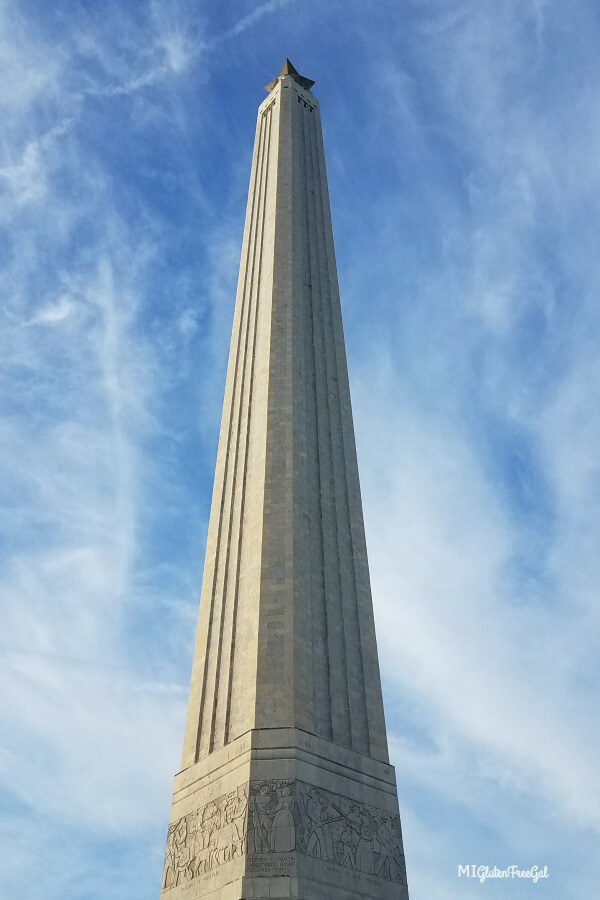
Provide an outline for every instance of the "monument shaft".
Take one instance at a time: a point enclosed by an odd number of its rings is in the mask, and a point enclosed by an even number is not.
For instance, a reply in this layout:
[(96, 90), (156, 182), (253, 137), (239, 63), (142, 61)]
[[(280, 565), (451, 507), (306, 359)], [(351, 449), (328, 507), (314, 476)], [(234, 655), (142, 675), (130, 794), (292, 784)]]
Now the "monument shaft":
[(318, 104), (306, 80), (287, 61), (278, 77), (268, 85), (269, 95), (259, 108), (208, 535), (181, 771), (176, 777), (163, 880), (164, 898), (301, 898), (408, 898), (393, 767), (389, 766), (322, 138)]

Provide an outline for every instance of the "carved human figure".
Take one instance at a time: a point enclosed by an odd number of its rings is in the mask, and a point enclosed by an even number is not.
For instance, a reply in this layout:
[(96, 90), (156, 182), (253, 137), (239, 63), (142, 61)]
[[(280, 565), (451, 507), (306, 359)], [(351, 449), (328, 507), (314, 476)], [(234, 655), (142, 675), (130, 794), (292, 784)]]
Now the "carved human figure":
[(402, 882), (405, 878), (405, 867), (404, 856), (401, 845), (400, 830), (399, 832), (398, 821), (395, 817), (388, 816), (385, 822), (383, 822), (378, 831), (380, 840), (387, 850), (382, 868), (382, 877), (388, 877), (392, 880)]
[(270, 849), (275, 852), (290, 852), (294, 850), (296, 846), (296, 828), (293, 813), (293, 806), (294, 802), (290, 787), (286, 785), (281, 788), (281, 794), (274, 811), (274, 816), (271, 829)]
[[(176, 824), (170, 832), (167, 847), (167, 863), (165, 867), (163, 882), (163, 887), (176, 886), (187, 876), (194, 877), (190, 866), (192, 858), (190, 849), (188, 845), (188, 829), (186, 817), (182, 817)], [(167, 884), (171, 873), (171, 885)]]
[(214, 802), (209, 802), (204, 808), (202, 815), (202, 827), (205, 840), (205, 846), (209, 845), (211, 841), (211, 836), (220, 826), (220, 813), (218, 808)]
[(214, 849), (211, 858), (211, 863), (216, 866), (221, 865), (228, 861), (232, 858), (233, 848), (236, 843), (234, 837), (235, 827), (233, 822), (226, 822), (215, 834)]
[(306, 813), (310, 823), (309, 827), (306, 854), (322, 859), (326, 859), (330, 861), (335, 861), (334, 845), (328, 815), (328, 805), (316, 789), (310, 790), (306, 799)]
[(374, 833), (374, 828), (372, 824), (365, 815), (363, 822), (359, 841), (357, 845), (355, 854), (356, 868), (365, 873), (370, 874), (375, 874), (375, 863), (373, 843)]
[(339, 864), (347, 867), (354, 868), (355, 864), (354, 859), (354, 844), (351, 830), (345, 826), (340, 835), (338, 846), (338, 858)]
[(345, 816), (347, 823), (358, 836), (360, 834), (363, 819), (360, 807), (354, 804), (351, 804)]
[(198, 816), (196, 838), (196, 849), (193, 867), (194, 872), (194, 876), (207, 872), (209, 867), (210, 841), (210, 828), (208, 822), (203, 819), (203, 814), (199, 813)]
[(211, 865), (222, 865), (241, 854), (240, 843), (236, 818), (244, 817), (245, 809), (239, 810), (238, 805), (237, 792), (233, 792), (225, 797), (221, 814), (221, 826), (213, 832), (214, 837), (211, 855)]
[(380, 877), (391, 880), (395, 880), (396, 872), (396, 865), (393, 857), (394, 841), (397, 845), (397, 839), (394, 834), (393, 823), (389, 816), (382, 815), (377, 825), (373, 844), (375, 852), (375, 866), (376, 872)]
[(176, 869), (174, 835), (176, 825), (170, 825), (168, 830), (164, 869), (163, 874), (163, 889), (172, 886), (171, 881), (174, 881)]
[(270, 848), (270, 842), (272, 822), (268, 812), (271, 802), (271, 791), (268, 785), (262, 785), (250, 796), (249, 807), (251, 818), (251, 827), (249, 831), (249, 852), (258, 853), (268, 852)]
[(221, 813), (219, 808), (215, 802), (209, 802), (204, 809), (202, 815), (203, 849), (204, 872), (219, 864), (218, 859), (217, 837), (221, 826)]
[(231, 794), (226, 809), (227, 811), (228, 821), (233, 822), (235, 827), (235, 839), (239, 846), (239, 850), (242, 854), (245, 836), (247, 810), (248, 804), (247, 792), (245, 787), (240, 787), (238, 791)]

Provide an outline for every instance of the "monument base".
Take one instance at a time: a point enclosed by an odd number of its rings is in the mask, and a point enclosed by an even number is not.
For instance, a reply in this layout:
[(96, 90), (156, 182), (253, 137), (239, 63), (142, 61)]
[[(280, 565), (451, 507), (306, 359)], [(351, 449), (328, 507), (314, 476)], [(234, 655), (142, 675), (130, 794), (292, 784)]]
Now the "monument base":
[(394, 770), (391, 766), (294, 728), (252, 730), (176, 776), (161, 893), (162, 900), (270, 900), (293, 897), (299, 900), (349, 900), (371, 898), (386, 900), (408, 900)]

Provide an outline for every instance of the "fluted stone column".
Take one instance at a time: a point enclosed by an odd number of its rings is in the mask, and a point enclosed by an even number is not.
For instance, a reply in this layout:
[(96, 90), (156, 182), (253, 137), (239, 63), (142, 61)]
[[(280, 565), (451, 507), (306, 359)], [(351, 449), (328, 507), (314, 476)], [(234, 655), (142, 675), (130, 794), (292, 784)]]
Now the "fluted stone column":
[(408, 898), (394, 771), (389, 765), (319, 109), (307, 80), (287, 60), (259, 108), (208, 535), (181, 771), (176, 777), (161, 897), (236, 900), (243, 898)]

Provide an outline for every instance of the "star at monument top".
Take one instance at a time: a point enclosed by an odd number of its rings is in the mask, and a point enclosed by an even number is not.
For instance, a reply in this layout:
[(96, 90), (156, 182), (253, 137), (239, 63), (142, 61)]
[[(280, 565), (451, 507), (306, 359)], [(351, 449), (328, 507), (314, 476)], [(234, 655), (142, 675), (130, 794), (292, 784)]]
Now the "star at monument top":
[(303, 76), (301, 76), (288, 58), (286, 58), (279, 72), (277, 77), (264, 86), (266, 91), (271, 92), (277, 84), (280, 78), (286, 75), (291, 76), (303, 89), (310, 91), (310, 89), (315, 83), (314, 81)]

